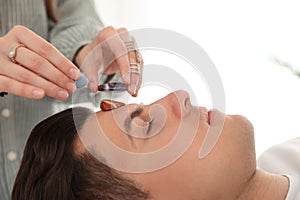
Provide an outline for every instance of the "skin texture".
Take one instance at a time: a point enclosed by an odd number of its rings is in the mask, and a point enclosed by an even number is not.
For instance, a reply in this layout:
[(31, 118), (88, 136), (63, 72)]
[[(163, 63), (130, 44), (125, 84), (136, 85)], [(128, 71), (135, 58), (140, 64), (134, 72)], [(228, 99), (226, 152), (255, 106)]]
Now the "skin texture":
[[(134, 138), (129, 129), (123, 129), (122, 125), (129, 123), (118, 123), (129, 118), (122, 118), (116, 123), (113, 111), (100, 112), (95, 113), (86, 108), (77, 108), (69, 109), (48, 118), (40, 123), (33, 129), (27, 142), (21, 166), (13, 189), (13, 199), (117, 199), (139, 200), (146, 199), (164, 200), (169, 199), (180, 200), (184, 199), (193, 200), (250, 200), (255, 199), (278, 200), (285, 200), (290, 181), (284, 176), (269, 173), (256, 169), (253, 130), (251, 123), (244, 117), (237, 115), (225, 115), (215, 110), (211, 113), (202, 107), (193, 107), (189, 101), (189, 95), (183, 91), (177, 91), (147, 106), (137, 105), (128, 105), (115, 110), (120, 116), (122, 110), (130, 110), (122, 113), (130, 115), (131, 127), (139, 125), (143, 127), (152, 126), (152, 130), (158, 130), (157, 134), (147, 138)], [(160, 164), (170, 156), (169, 151), (164, 158), (162, 148), (172, 142), (178, 128), (185, 125), (197, 127), (196, 134), (191, 144), (178, 159), (173, 162), (146, 172), (124, 171), (126, 166), (132, 164), (137, 168), (156, 163)], [(199, 159), (199, 150), (204, 141), (205, 135), (213, 133), (206, 131), (215, 125), (221, 115), (225, 121), (220, 137), (213, 149), (206, 157)], [(128, 159), (125, 151), (145, 156), (149, 153), (155, 151), (159, 159), (146, 162), (140, 162), (136, 159)], [(183, 140), (181, 140), (172, 147), (172, 151), (180, 150)], [(114, 153), (112, 146), (123, 150), (121, 155)], [(185, 127), (184, 135), (192, 134), (191, 129)], [(194, 119), (199, 117), (196, 113), (200, 113), (200, 120), (196, 124)], [(164, 114), (158, 109), (153, 109), (159, 106), (164, 109)], [(163, 125), (157, 122), (165, 120)], [(110, 146), (105, 146), (108, 139)], [(113, 166), (111, 161), (117, 161)], [(117, 170), (116, 166), (122, 167)], [(140, 129), (130, 129), (138, 131)]]
[(119, 71), (124, 82), (129, 85), (128, 92), (132, 95), (136, 96), (139, 88), (140, 88), (142, 74), (141, 73), (135, 77), (130, 76), (131, 71), (129, 63), (136, 63), (137, 61), (136, 54), (132, 51), (128, 51), (124, 42), (133, 41), (132, 37), (126, 28), (116, 28), (109, 26), (100, 31), (94, 40), (90, 43), (81, 48), (77, 53), (74, 61), (80, 68), (85, 74), (89, 81), (89, 87), (93, 93), (97, 91), (98, 76), (97, 75), (99, 71), (104, 74), (113, 74)]
[[(84, 108), (77, 108), (73, 109), (68, 109), (50, 117), (38, 124), (32, 131), (28, 139), (23, 155), (21, 166), (16, 177), (12, 194), (12, 200), (30, 200), (35, 199), (51, 200), (55, 199), (70, 200), (90, 200), (94, 199), (109, 200), (144, 200), (148, 199), (148, 194), (140, 190), (138, 186), (131, 180), (124, 178), (114, 170), (103, 164), (86, 151), (79, 152), (81, 146), (77, 146), (78, 136), (78, 131), (88, 116), (92, 114), (91, 110)], [(74, 118), (76, 121), (76, 127), (74, 123)]]
[[(66, 100), (70, 93), (74, 92), (76, 88), (74, 81), (80, 77), (80, 71), (71, 61), (66, 58), (51, 44), (32, 31), (25, 27), (20, 25), (16, 25), (5, 35), (0, 38), (0, 58), (1, 62), (0, 69), (0, 91), (29, 98), (40, 99), (46, 95), (61, 100)], [(126, 28), (117, 29), (111, 26), (103, 29), (91, 43), (85, 45), (80, 48), (75, 56), (74, 61), (83, 72), (89, 80), (89, 87), (93, 92), (97, 92), (98, 79), (98, 75), (101, 71), (105, 74), (113, 74), (120, 71), (124, 82), (130, 86), (128, 92), (132, 95), (136, 95), (140, 86), (142, 73), (138, 74), (139, 82), (128, 77), (130, 73), (129, 59), (134, 61), (136, 55), (127, 51), (124, 41), (128, 41), (132, 40)], [(26, 45), (17, 49), (15, 59), (16, 63), (13, 63), (7, 56), (10, 50), (18, 44)], [(103, 65), (106, 60), (110, 61), (105, 68), (105, 70), (98, 68)], [(100, 56), (94, 57), (87, 57), (93, 53)], [(86, 65), (83, 64), (85, 59), (89, 60)]]
[[(145, 190), (149, 191), (153, 199), (207, 199), (220, 199), (224, 200), (241, 199), (248, 199), (250, 194), (246, 188), (250, 186), (259, 192), (257, 185), (271, 177), (263, 173), (257, 173), (256, 165), (253, 128), (251, 124), (245, 117), (238, 115), (225, 115), (225, 121), (220, 138), (216, 145), (209, 155), (203, 159), (198, 158), (199, 150), (205, 135), (210, 126), (206, 109), (202, 107), (191, 107), (189, 100), (189, 95), (183, 91), (177, 91), (152, 104), (144, 106), (144, 110), (139, 119), (145, 121), (149, 121), (149, 110), (153, 106), (159, 104), (165, 109), (167, 116), (166, 124), (160, 132), (153, 137), (146, 139), (132, 138), (125, 134), (115, 121), (112, 112), (100, 112), (96, 113), (98, 125), (93, 126), (94, 121), (89, 119), (81, 131), (83, 139), (87, 132), (90, 138), (95, 138), (100, 125), (102, 130), (112, 143), (124, 150), (131, 152), (142, 153), (155, 151), (169, 143), (175, 135), (180, 123), (189, 123), (185, 120), (193, 116), (193, 112), (200, 112), (200, 119), (196, 135), (192, 144), (178, 160), (172, 164), (156, 171), (145, 173), (129, 173), (123, 172), (124, 176), (131, 178), (143, 186)], [(273, 176), (273, 182), (286, 187), (280, 187), (284, 189), (280, 195), (284, 197), (287, 191), (288, 184), (286, 178)], [(91, 139), (85, 141), (87, 146), (93, 146), (94, 151), (98, 149), (96, 142)], [(127, 105), (130, 112), (140, 105)], [(214, 111), (212, 115), (219, 115), (218, 111)], [(179, 109), (185, 106), (186, 110)], [(247, 191), (246, 197), (242, 195)]]
[[(39, 36), (24, 26), (16, 25), (3, 37), (0, 37), (1, 54), (0, 77), (0, 90), (13, 94), (29, 98), (39, 99), (44, 97), (46, 95), (60, 100), (64, 100), (69, 96), (67, 95), (75, 90), (76, 86), (73, 80), (75, 80), (79, 78), (80, 73), (77, 67), (60, 53), (55, 47)], [(26, 46), (18, 48), (15, 57), (16, 63), (13, 63), (7, 56), (10, 50), (18, 44), (22, 43)]]

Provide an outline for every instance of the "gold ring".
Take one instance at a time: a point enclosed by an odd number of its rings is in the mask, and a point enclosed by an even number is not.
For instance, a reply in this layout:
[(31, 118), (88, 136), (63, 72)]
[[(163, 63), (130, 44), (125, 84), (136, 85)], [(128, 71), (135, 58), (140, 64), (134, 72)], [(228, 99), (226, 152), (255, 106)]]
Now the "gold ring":
[(13, 63), (17, 63), (15, 59), (17, 55), (17, 52), (18, 48), (22, 47), (26, 47), (25, 46), (24, 44), (18, 44), (10, 50), (8, 56)]
[(139, 51), (135, 40), (134, 37), (131, 37), (132, 40), (130, 41), (124, 41), (126, 47), (128, 52), (131, 51), (133, 51), (135, 55), (135, 61), (132, 60), (129, 55), (128, 55), (130, 70), (131, 68), (131, 72), (140, 73), (141, 71), (140, 67), (143, 67), (143, 63), (140, 52)]
[(141, 69), (140, 68), (140, 64), (138, 63), (130, 63), (130, 69), (132, 73), (138, 73), (142, 72), (140, 71)]
[(130, 63), (129, 66), (130, 64), (130, 68), (136, 68), (140, 67), (140, 64), (138, 63)]

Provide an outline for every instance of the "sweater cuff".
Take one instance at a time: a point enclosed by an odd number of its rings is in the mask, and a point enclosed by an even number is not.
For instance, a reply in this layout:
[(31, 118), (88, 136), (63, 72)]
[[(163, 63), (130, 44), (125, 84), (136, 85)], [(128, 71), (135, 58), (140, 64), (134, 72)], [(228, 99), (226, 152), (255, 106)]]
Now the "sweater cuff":
[[(78, 51), (83, 47), (88, 44), (92, 42), (91, 40), (83, 40), (85, 41), (81, 41), (74, 43), (74, 44), (70, 51), (68, 56), (71, 61), (73, 61), (74, 64), (76, 64), (75, 61), (75, 57)], [(80, 68), (80, 66), (76, 66), (79, 68)]]

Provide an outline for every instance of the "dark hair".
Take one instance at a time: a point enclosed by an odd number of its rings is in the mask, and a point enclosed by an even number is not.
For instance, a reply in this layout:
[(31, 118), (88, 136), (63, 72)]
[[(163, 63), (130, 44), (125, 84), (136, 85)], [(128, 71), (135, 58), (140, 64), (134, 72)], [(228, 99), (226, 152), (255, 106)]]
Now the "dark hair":
[[(76, 153), (76, 141), (79, 138), (76, 127), (80, 129), (86, 120), (92, 113), (89, 109), (76, 107), (78, 108), (68, 109), (52, 116), (39, 123), (32, 131), (27, 142), (19, 171), (16, 178), (12, 194), (12, 200), (72, 200), (76, 199), (85, 200), (141, 200), (148, 199), (148, 194), (140, 189), (132, 180), (124, 178), (120, 173), (112, 169), (99, 161), (86, 151), (80, 153)], [(74, 120), (76, 120), (76, 126), (75, 125)]]

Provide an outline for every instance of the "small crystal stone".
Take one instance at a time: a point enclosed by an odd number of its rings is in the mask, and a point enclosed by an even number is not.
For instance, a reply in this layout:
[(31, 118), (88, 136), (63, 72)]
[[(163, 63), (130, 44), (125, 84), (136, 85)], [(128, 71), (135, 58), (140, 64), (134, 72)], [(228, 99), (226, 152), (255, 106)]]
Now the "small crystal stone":
[(122, 92), (123, 91), (127, 91), (128, 87), (125, 83), (117, 82), (112, 82), (110, 83), (106, 83), (98, 86), (98, 91), (118, 91)]
[(106, 100), (108, 99), (104, 100), (103, 100), (100, 105), (101, 110), (103, 111), (107, 111), (115, 109), (125, 105), (123, 102), (120, 102), (112, 100)]

